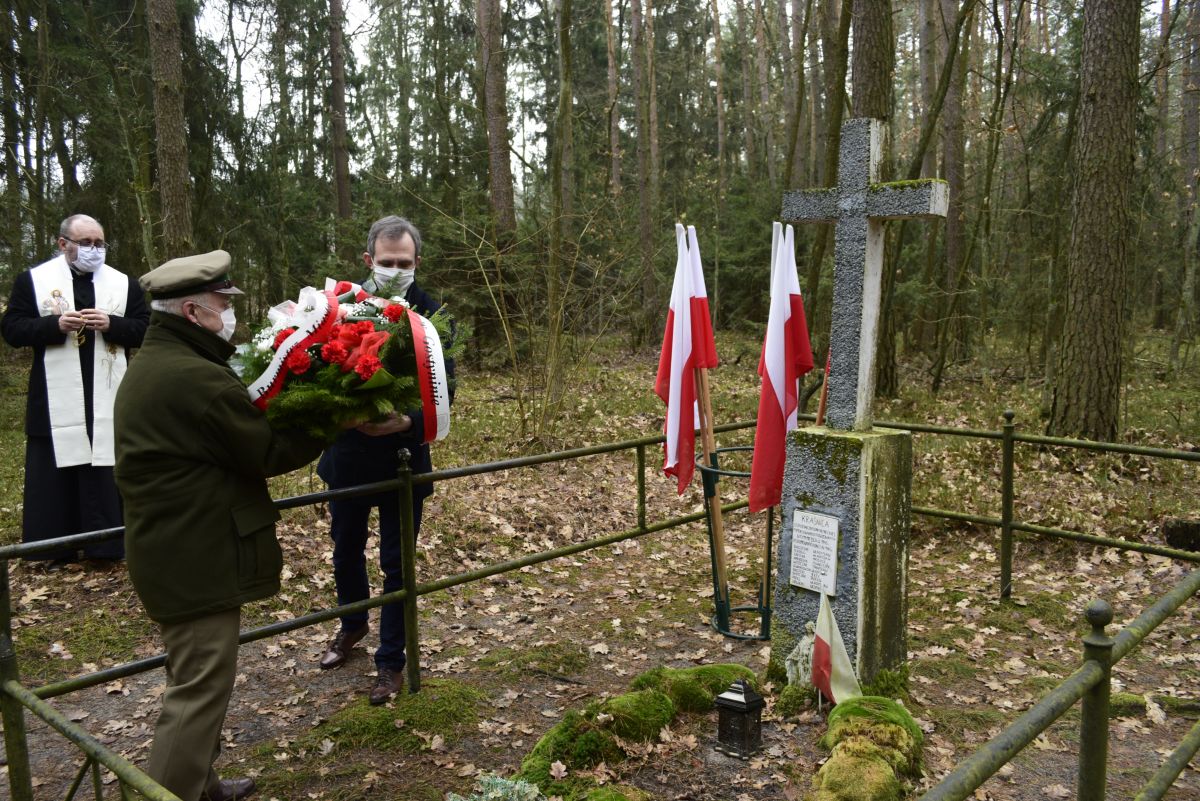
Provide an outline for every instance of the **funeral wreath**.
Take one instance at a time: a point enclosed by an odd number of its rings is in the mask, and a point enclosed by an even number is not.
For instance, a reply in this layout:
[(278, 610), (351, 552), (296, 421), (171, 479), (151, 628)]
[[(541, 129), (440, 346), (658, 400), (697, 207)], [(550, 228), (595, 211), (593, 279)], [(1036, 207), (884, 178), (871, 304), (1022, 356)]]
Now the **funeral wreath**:
[(327, 280), (325, 290), (305, 286), (295, 301), (283, 302), (268, 311), (268, 322), (234, 355), (235, 368), (247, 384), (252, 401), (265, 411), (273, 426), (302, 429), (317, 437), (331, 439), (354, 421), (377, 420), (415, 408), (425, 409), (425, 441), (443, 438), (449, 429), (449, 385), (444, 362), (461, 354), (464, 342), (445, 307), (428, 317), (420, 316), (399, 297), (385, 298), (373, 296), (354, 283)]

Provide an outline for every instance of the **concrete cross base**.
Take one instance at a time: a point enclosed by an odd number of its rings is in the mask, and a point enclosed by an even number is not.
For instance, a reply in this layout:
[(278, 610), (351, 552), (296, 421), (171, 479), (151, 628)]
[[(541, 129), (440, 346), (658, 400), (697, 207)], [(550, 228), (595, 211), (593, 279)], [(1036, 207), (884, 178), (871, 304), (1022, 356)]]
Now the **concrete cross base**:
[[(910, 433), (881, 429), (846, 431), (818, 427), (800, 429), (789, 434), (782, 504), (783, 524), (779, 541), (773, 617), (772, 668), (783, 669), (784, 660), (817, 617), (820, 599), (818, 593), (792, 584), (806, 564), (822, 561), (822, 537), (832, 545), (832, 527), (837, 529), (836, 595), (830, 599), (834, 616), (861, 683), (870, 683), (882, 669), (897, 670), (906, 662), (907, 593), (906, 575), (910, 524), (912, 459)], [(793, 540), (797, 540), (797, 565), (793, 564)], [(802, 524), (806, 531), (792, 530)]]

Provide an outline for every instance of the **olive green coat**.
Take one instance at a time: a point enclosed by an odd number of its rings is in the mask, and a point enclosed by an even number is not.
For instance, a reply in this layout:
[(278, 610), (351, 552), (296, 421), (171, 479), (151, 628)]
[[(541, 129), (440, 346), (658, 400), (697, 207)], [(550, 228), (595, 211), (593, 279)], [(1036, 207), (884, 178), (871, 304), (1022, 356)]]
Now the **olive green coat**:
[(130, 578), (150, 617), (161, 623), (177, 623), (205, 616), (272, 595), (279, 590), (282, 555), (274, 530), (279, 514), (272, 504), (265, 478), (293, 470), (315, 459), (323, 444), (301, 433), (273, 431), (227, 362), (234, 348), (216, 335), (178, 316), (155, 311), (141, 349), (132, 360), (115, 400), (116, 481), (124, 501), (127, 559)]

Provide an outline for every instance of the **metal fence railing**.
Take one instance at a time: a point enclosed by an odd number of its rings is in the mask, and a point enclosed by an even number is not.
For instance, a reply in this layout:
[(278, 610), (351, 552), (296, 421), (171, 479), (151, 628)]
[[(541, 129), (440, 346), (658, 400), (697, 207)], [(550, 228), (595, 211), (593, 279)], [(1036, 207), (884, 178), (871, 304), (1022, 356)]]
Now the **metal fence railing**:
[[(406, 622), (407, 679), (410, 693), (420, 690), (420, 658), (417, 601), (418, 597), (514, 570), (704, 520), (704, 511), (648, 523), (646, 496), (646, 448), (663, 443), (662, 435), (412, 475), (405, 464), (396, 479), (351, 488), (307, 494), (275, 501), (279, 509), (295, 508), (337, 499), (393, 491), (400, 493), (405, 589), (245, 631), (239, 637), (241, 644), (263, 639), (391, 603), (403, 603)], [(412, 541), (411, 498), (412, 486), (631, 450), (636, 460), (636, 525), (631, 528), (417, 585), (414, 552), (407, 544)], [(44, 720), (78, 746), (88, 757), (67, 798), (72, 798), (89, 770), (97, 787), (100, 764), (112, 771), (120, 782), (122, 797), (131, 790), (156, 801), (176, 798), (56, 711), (44, 700), (162, 667), (166, 657), (161, 654), (29, 689), (20, 684), (18, 662), (12, 640), (8, 561), (122, 536), (123, 528), (113, 528), (45, 541), (0, 547), (0, 713), (2, 717), (13, 801), (32, 801), (32, 783), (25, 737), (24, 717), (25, 709)], [(921, 433), (1000, 441), (1002, 453), (1000, 518), (915, 506), (913, 513), (1001, 528), (1001, 595), (1007, 597), (1011, 591), (1013, 531), (1020, 531), (1157, 554), (1190, 561), (1200, 561), (1200, 554), (1018, 522), (1013, 519), (1014, 446), (1017, 442), (1200, 462), (1200, 453), (1157, 448), (1016, 434), (1012, 412), (1006, 412), (1003, 429), (997, 432), (898, 422), (879, 421), (878, 426)], [(753, 421), (716, 426), (716, 433), (727, 433), (753, 428)], [(721, 506), (727, 512), (746, 507), (745, 500)]]
[[(962, 801), (972, 796), (983, 783), (1077, 703), (1082, 701), (1079, 731), (1078, 801), (1104, 801), (1107, 781), (1107, 769), (1111, 676), (1112, 666), (1126, 656), (1177, 609), (1200, 590), (1200, 573), (1200, 569), (1192, 572), (1112, 639), (1106, 635), (1105, 628), (1113, 620), (1113, 610), (1106, 601), (1092, 601), (1085, 613), (1092, 630), (1083, 639), (1083, 664), (1039, 702), (960, 764), (937, 785), (923, 795), (919, 801)], [(1138, 801), (1159, 801), (1200, 747), (1200, 726), (1199, 722), (1191, 730), (1136, 797)]]

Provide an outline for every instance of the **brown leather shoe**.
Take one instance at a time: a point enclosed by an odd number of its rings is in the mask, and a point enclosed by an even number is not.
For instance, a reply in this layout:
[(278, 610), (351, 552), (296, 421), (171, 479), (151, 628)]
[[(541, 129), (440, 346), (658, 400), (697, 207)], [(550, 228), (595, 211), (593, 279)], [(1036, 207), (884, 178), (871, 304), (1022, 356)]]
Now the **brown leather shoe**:
[(253, 778), (243, 778), (221, 779), (216, 788), (207, 790), (202, 794), (201, 801), (237, 801), (248, 797), (256, 791), (256, 786)]
[(403, 682), (402, 672), (379, 666), (377, 680), (369, 695), (369, 704), (378, 706), (383, 704), (402, 689)]
[(331, 669), (339, 666), (345, 662), (351, 649), (368, 633), (368, 626), (364, 625), (360, 628), (349, 632), (344, 629), (340, 630), (331, 642), (326, 651), (321, 657), (319, 665), (321, 669)]

